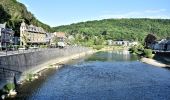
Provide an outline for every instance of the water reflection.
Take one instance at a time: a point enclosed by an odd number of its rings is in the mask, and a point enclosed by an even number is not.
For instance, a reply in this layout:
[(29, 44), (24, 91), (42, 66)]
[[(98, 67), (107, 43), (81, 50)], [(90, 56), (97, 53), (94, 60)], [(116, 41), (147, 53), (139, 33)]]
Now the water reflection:
[(106, 52), (99, 52), (93, 55), (87, 59), (85, 60), (88, 61), (104, 61), (102, 62), (106, 61), (109, 62), (124, 61), (134, 61), (138, 60), (138, 56), (134, 55), (130, 55), (129, 52), (130, 51), (110, 51)]

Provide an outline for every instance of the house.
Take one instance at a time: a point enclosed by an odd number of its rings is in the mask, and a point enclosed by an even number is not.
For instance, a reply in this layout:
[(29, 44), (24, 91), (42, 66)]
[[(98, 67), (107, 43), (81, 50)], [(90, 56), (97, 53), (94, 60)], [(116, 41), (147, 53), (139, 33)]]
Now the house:
[(118, 45), (125, 46), (129, 46), (130, 41), (129, 43), (129, 41), (119, 40), (117, 41), (113, 41), (113, 45)]
[(12, 29), (6, 28), (6, 23), (2, 24), (0, 24), (0, 48), (3, 49), (8, 49), (6, 48), (10, 46), (14, 44), (13, 43), (14, 31)]
[(38, 27), (31, 24), (32, 25), (27, 25), (24, 21), (21, 23), (20, 30), (20, 44), (21, 46), (32, 45), (38, 45), (45, 44), (47, 43), (46, 38), (46, 32), (42, 27)]
[(107, 44), (110, 45), (114, 45), (127, 46), (134, 46), (140, 44), (138, 42), (134, 41), (129, 41), (119, 40), (115, 41), (111, 40), (107, 40)]
[(65, 41), (66, 37), (67, 38), (64, 32), (54, 32), (54, 34), (53, 32), (54, 36), (58, 38), (60, 42), (61, 41)]
[(166, 44), (167, 45), (167, 49), (165, 50), (170, 51), (170, 40), (168, 40)]
[(57, 45), (58, 47), (62, 47), (62, 48), (66, 46), (66, 40), (67, 38), (64, 32), (55, 32), (53, 33), (55, 37), (56, 40), (57, 38)]
[(157, 43), (152, 44), (151, 49), (156, 50), (169, 51), (170, 51), (170, 40), (162, 39), (162, 40), (155, 42)]

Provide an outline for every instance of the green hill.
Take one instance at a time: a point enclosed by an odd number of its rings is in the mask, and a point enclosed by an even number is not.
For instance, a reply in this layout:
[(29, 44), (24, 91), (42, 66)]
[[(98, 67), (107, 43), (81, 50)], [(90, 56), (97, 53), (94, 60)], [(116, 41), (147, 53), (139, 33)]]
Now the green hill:
[(48, 31), (52, 31), (51, 30), (50, 26), (47, 25), (43, 23), (36, 19), (32, 13), (28, 11), (24, 4), (20, 3), (15, 0), (0, 0), (0, 23), (8, 22), (7, 23), (7, 27), (14, 29), (14, 30), (17, 36), (18, 34), (19, 36), (19, 32), (20, 22), (21, 24), (22, 20), (26, 20), (24, 21), (28, 24), (33, 24), (37, 26), (39, 26), (43, 28)]
[[(170, 20), (168, 19), (146, 19), (142, 18), (144, 19), (109, 19), (90, 21), (84, 22), (68, 25), (56, 27), (54, 27), (55, 32), (56, 31), (61, 31), (69, 33), (67, 34), (72, 34), (76, 36), (79, 34), (78, 38), (89, 36), (88, 38), (91, 40), (91, 37), (98, 36), (102, 37), (101, 36), (105, 39), (122, 40), (133, 40), (142, 42), (146, 36), (146, 35), (150, 33), (154, 33), (157, 37), (158, 39), (167, 38), (169, 35), (170, 37)], [(85, 39), (84, 42), (88, 39), (84, 38)]]
[(36, 19), (32, 13), (28, 11), (24, 4), (20, 3), (15, 0), (0, 0), (0, 23), (1, 23), (7, 22), (7, 27), (13, 28), (17, 36), (19, 36), (19, 30), (20, 24), (24, 19), (27, 24), (33, 24), (41, 27), (48, 31), (60, 31), (68, 33), (67, 35), (73, 35), (75, 38), (76, 43), (81, 43), (100, 44), (102, 40), (103, 41), (108, 39), (117, 40), (125, 40), (138, 41), (142, 42), (146, 36), (146, 35), (150, 33), (154, 33), (157, 37), (158, 39), (167, 38), (170, 34), (170, 19), (109, 19), (90, 21), (77, 23), (75, 24), (68, 25), (56, 27), (51, 28), (49, 25), (43, 23)]

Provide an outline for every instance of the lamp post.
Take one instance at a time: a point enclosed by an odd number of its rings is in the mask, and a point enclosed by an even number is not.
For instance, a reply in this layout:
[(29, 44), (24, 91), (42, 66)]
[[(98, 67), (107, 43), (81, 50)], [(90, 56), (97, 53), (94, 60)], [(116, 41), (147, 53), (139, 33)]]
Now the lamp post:
[(5, 32), (4, 36), (5, 48), (6, 56), (7, 54), (7, 45), (6, 41), (7, 43), (6, 39), (6, 35), (7, 33), (5, 28), (5, 30), (4, 34)]

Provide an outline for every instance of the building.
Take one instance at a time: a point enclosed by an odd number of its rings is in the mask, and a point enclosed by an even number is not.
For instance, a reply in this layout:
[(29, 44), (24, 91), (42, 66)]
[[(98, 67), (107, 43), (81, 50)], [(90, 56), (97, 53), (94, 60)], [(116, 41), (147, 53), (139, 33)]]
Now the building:
[(66, 36), (64, 32), (54, 32), (54, 36), (60, 40), (58, 41), (65, 41), (66, 40)]
[(54, 32), (54, 41), (58, 40), (57, 41), (57, 46), (60, 47), (65, 47), (67, 43), (67, 38), (64, 32)]
[(2, 24), (0, 24), (0, 48), (2, 49), (6, 49), (13, 45), (13, 43), (14, 31), (12, 29), (6, 28), (6, 23)]
[(46, 34), (46, 33), (43, 28), (34, 26), (35, 25), (28, 25), (24, 22), (22, 22), (20, 28), (20, 44), (21, 46), (32, 45), (36, 45), (45, 44), (47, 43)]
[(54, 45), (55, 44), (54, 41), (54, 37), (55, 37), (53, 33), (46, 33), (46, 40), (49, 45)]
[(166, 51), (170, 51), (170, 40), (162, 39), (162, 40), (155, 42), (157, 43), (151, 44), (153, 45), (149, 47), (154, 50)]
[(107, 40), (107, 44), (111, 46), (112, 45), (126, 46), (134, 46), (140, 44), (138, 42), (134, 41), (127, 41), (121, 40), (115, 41), (111, 40)]
[(119, 40), (117, 41), (113, 41), (113, 45), (118, 45), (125, 46), (129, 46), (130, 41), (129, 43), (129, 41)]

